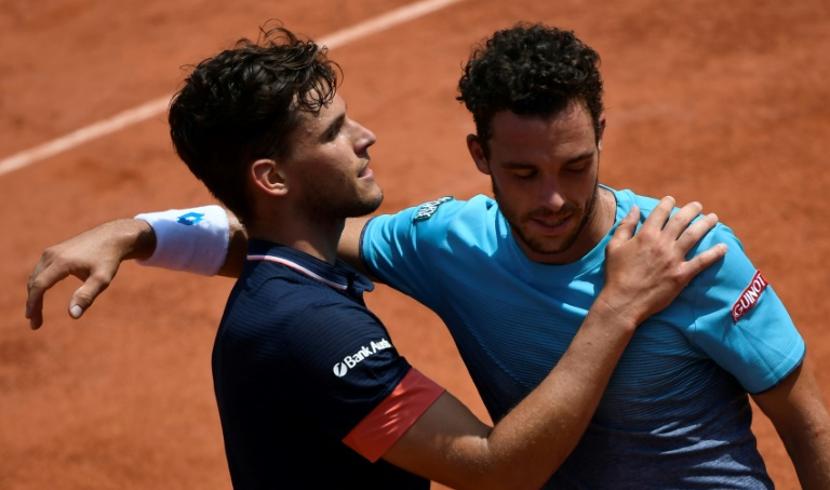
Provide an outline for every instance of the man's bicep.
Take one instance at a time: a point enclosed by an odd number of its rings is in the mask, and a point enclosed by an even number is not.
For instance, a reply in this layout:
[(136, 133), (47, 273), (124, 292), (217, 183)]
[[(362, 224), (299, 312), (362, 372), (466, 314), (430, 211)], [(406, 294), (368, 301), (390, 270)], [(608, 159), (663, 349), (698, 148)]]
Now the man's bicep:
[(800, 365), (779, 383), (765, 392), (753, 395), (753, 399), (773, 423), (783, 439), (790, 437), (804, 437), (815, 424), (827, 424), (827, 411), (817, 383), (812, 373), (807, 367)]
[(478, 487), (477, 483), (486, 473), (487, 468), (474, 463), (476, 459), (483, 463), (487, 453), (488, 435), (492, 429), (480, 421), (458, 399), (445, 391), (420, 417), (404, 435), (383, 455), (383, 459), (397, 466), (424, 477), (458, 488), (469, 488)]

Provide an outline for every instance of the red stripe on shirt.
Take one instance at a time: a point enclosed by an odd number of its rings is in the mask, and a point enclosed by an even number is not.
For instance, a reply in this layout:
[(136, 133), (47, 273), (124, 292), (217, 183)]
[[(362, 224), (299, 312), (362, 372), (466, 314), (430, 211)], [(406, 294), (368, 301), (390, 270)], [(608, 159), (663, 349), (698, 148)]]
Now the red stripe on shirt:
[(439, 385), (412, 367), (391, 393), (357, 424), (343, 439), (343, 443), (372, 462), (376, 461), (417, 421), (445, 390)]

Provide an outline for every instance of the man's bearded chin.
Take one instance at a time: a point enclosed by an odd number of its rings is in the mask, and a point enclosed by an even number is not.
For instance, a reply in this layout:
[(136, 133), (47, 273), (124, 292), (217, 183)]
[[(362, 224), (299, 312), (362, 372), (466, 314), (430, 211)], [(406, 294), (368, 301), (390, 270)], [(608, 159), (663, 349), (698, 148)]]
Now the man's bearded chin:
[[(597, 212), (596, 206), (598, 194), (598, 178), (595, 180), (593, 193), (585, 206), (579, 224), (572, 234), (554, 248), (546, 245), (543, 240), (537, 240), (522, 231), (521, 223), (529, 219), (539, 211), (534, 211), (523, 217), (514, 217), (512, 214), (512, 208), (507, 207), (508, 213), (504, 213), (505, 208), (503, 205), (504, 201), (501, 196), (495, 181), (491, 178), (493, 193), (514, 235), (532, 251), (539, 254), (555, 254), (562, 253), (570, 249), (583, 232), (590, 222), (594, 219)], [(572, 209), (579, 207), (566, 203)]]

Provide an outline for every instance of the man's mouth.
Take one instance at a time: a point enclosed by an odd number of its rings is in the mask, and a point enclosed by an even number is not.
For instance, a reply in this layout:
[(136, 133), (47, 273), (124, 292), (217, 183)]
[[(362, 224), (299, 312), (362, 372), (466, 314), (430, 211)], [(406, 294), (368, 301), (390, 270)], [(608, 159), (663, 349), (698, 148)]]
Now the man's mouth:
[(545, 216), (531, 217), (528, 221), (536, 227), (544, 232), (558, 232), (564, 230), (570, 222), (574, 214), (570, 214), (563, 216)]
[(369, 163), (367, 162), (366, 164), (361, 170), (358, 175), (358, 178), (369, 178), (373, 177), (373, 170), (369, 167)]

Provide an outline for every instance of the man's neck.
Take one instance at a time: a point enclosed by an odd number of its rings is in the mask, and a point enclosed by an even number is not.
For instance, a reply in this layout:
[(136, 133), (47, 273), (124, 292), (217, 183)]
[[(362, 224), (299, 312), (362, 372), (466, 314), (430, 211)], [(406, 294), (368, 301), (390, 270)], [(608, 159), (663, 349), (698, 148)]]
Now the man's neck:
[(335, 223), (322, 223), (299, 219), (295, 216), (290, 219), (274, 219), (254, 221), (247, 227), (251, 238), (261, 239), (285, 245), (315, 257), (331, 264), (335, 264), (337, 257), (337, 248), (346, 220), (339, 220)]
[(586, 228), (587, 237), (586, 242), (580, 252), (580, 259), (590, 251), (606, 236), (615, 223), (617, 206), (616, 198), (613, 192), (605, 187), (599, 186), (597, 192), (594, 214)]

